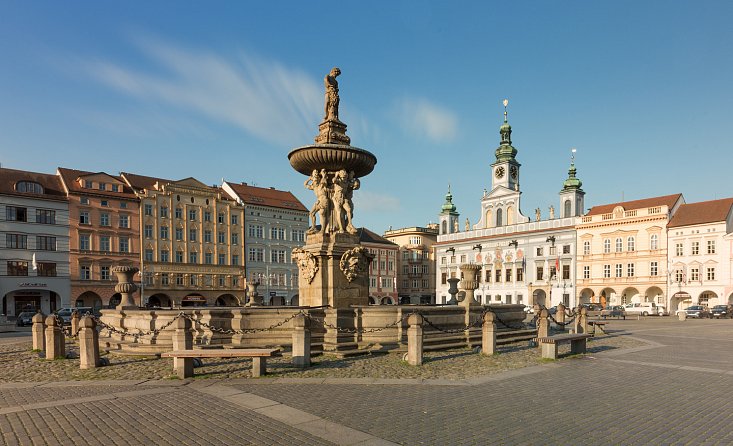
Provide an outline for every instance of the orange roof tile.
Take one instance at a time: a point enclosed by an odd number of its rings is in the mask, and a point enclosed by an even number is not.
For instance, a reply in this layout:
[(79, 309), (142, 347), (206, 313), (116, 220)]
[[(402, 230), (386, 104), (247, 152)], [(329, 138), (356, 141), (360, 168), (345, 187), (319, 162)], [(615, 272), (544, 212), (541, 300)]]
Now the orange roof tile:
[[(94, 195), (130, 198), (136, 198), (134, 193), (126, 184), (123, 178), (119, 176), (109, 174), (105, 172), (92, 172), (66, 168), (59, 167), (58, 172), (63, 183), (70, 193), (81, 193)], [(113, 192), (110, 190), (103, 191), (96, 189), (85, 188), (80, 185), (77, 180), (82, 177), (96, 174), (108, 176), (122, 183), (122, 188), (120, 192)]]
[(682, 194), (674, 194), (670, 195), (643, 199), (595, 206), (591, 208), (587, 215), (598, 215), (611, 213), (615, 207), (620, 206), (625, 210), (643, 209), (646, 208), (666, 205), (670, 209), (682, 196)]
[[(0, 168), (0, 193), (8, 195), (13, 195), (56, 200), (66, 200), (66, 194), (60, 179), (57, 175), (4, 168)], [(28, 181), (40, 184), (43, 188), (44, 194), (37, 194), (15, 191), (15, 184), (20, 181)]]
[(726, 221), (730, 213), (733, 206), (733, 198), (722, 199), (700, 202), (681, 205), (673, 217), (668, 224), (668, 227), (676, 227), (693, 225), (716, 222)]
[(255, 205), (302, 211), (307, 212), (308, 210), (291, 192), (287, 191), (278, 190), (274, 188), (263, 188), (249, 185), (245, 183), (238, 183), (226, 182), (244, 203), (250, 205)]

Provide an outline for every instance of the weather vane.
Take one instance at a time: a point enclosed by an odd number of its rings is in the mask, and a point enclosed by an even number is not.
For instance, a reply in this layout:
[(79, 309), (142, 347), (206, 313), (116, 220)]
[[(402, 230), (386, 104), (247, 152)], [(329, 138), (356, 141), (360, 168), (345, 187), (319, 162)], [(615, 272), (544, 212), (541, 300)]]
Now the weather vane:
[(571, 148), (571, 163), (574, 163), (575, 155), (575, 154), (577, 150), (576, 148)]
[(504, 121), (506, 124), (507, 120), (507, 113), (508, 99), (504, 99), (503, 101), (504, 109)]

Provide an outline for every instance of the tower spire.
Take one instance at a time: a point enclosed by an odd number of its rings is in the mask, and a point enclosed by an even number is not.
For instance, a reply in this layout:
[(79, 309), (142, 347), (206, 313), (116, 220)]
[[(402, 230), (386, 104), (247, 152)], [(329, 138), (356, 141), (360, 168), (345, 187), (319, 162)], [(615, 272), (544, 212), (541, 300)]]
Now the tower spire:
[(495, 153), (497, 162), (513, 160), (516, 155), (517, 151), (512, 145), (511, 136), (511, 127), (508, 121), (508, 113), (507, 109), (508, 103), (508, 99), (503, 99), (504, 111), (504, 121), (500, 128), (501, 142)]
[(571, 150), (571, 161), (570, 166), (568, 172), (568, 178), (564, 181), (563, 186), (563, 190), (580, 189), (582, 185), (582, 181), (576, 177), (577, 170), (574, 164), (575, 154), (577, 150), (573, 147)]

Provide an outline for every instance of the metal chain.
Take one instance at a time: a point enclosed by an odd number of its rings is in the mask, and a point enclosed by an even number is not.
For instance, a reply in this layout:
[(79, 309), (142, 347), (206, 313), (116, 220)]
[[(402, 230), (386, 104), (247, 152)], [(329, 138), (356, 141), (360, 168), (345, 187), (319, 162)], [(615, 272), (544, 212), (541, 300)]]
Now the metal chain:
[(403, 316), (394, 322), (383, 327), (373, 328), (365, 330), (363, 329), (340, 327), (334, 326), (333, 324), (325, 322), (325, 318), (321, 319), (308, 314), (305, 315), (311, 320), (315, 321), (321, 324), (326, 328), (330, 329), (335, 330), (340, 333), (356, 334), (359, 333), (374, 333), (382, 331), (391, 328), (395, 327), (407, 318), (410, 314), (403, 314)]
[(236, 330), (217, 327), (197, 319), (193, 318), (193, 316), (182, 313), (180, 316), (189, 320), (193, 323), (196, 323), (209, 330), (216, 333), (232, 335), (241, 334), (251, 334), (261, 332), (270, 331), (282, 326), (290, 321), (300, 314), (308, 315), (304, 311), (300, 311), (281, 321), (266, 328), (240, 329)]

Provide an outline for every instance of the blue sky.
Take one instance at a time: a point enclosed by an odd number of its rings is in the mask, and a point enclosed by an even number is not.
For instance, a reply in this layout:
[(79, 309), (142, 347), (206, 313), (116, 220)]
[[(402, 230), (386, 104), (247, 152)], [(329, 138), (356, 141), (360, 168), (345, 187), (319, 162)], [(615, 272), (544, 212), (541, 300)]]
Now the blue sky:
[(430, 2), (426, 1), (138, 2), (0, 2), (0, 161), (4, 167), (51, 172), (58, 166), (113, 173), (123, 171), (174, 179), (193, 176), (211, 185), (225, 179), (293, 191), (309, 208), (315, 199), (302, 185), (305, 178), (290, 168), (286, 155), (293, 148), (311, 143), (323, 114), (323, 76), (334, 66), (340, 66), (341, 119), (348, 124), (352, 144), (375, 153), (379, 162), (356, 195), (355, 223), (376, 231), (435, 222), (449, 182), (462, 218), (479, 219), (481, 191), (489, 186), (505, 96), (510, 100), (509, 117), (521, 167), (522, 211), (531, 216), (536, 207), (558, 206), (558, 192), (567, 175), (570, 147), (577, 147), (576, 165), (586, 194), (586, 206), (680, 192), (691, 202), (733, 196), (729, 174), (733, 161), (731, 116), (733, 56), (733, 1), (615, 1)]

